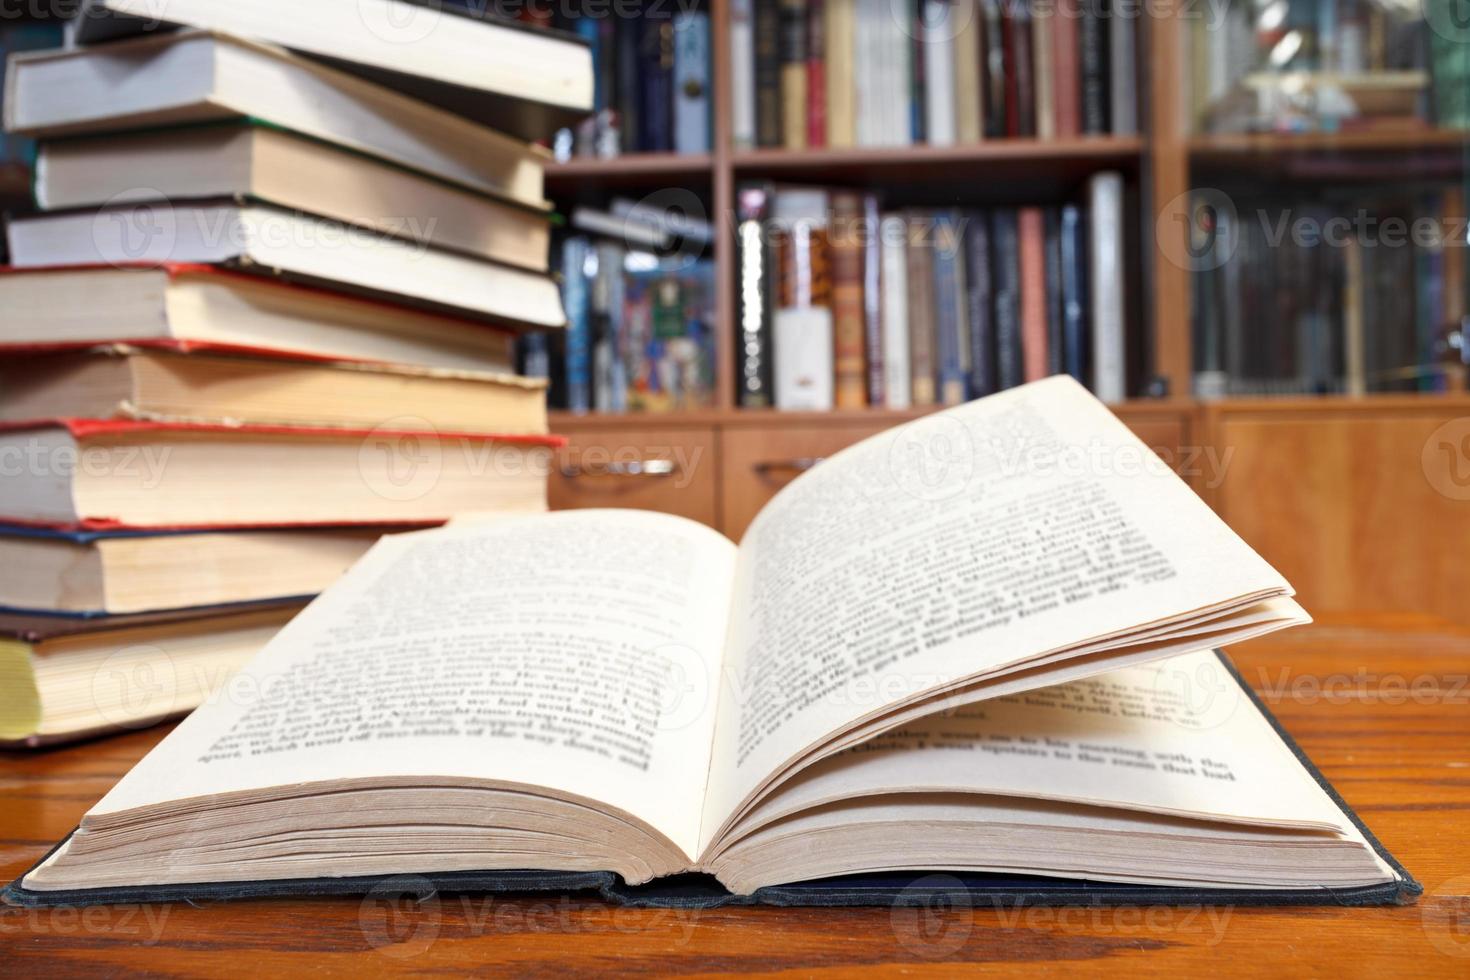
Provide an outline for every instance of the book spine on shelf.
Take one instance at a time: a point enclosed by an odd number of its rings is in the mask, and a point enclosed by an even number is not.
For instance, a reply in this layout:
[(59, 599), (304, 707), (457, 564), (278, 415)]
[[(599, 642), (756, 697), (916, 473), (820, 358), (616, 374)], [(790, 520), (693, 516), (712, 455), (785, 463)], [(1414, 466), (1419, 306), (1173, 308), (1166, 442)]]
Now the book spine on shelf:
[(881, 285), (882, 243), (880, 237), (882, 227), (878, 196), (869, 192), (863, 199), (863, 295), (864, 343), (867, 360), (867, 401), (870, 406), (884, 405), (885, 359), (882, 325)]
[(1017, 33), (1014, 6), (1001, 0), (1003, 7), (1001, 16), (1003, 64), (1002, 80), (1004, 96), (1004, 113), (1005, 127), (1003, 135), (1009, 138), (1022, 136), (1019, 81), (1017, 62), (1016, 37)]
[(783, 18), (780, 0), (754, 0), (754, 77), (756, 108), (756, 141), (758, 146), (768, 148), (780, 147), (783, 143), (782, 96), (781, 76), (782, 60), (782, 26)]
[(1054, 51), (1055, 4), (1043, 2), (1040, 9), (1033, 7), (1031, 14), (1031, 55), (1034, 97), (1035, 136), (1040, 139), (1053, 140), (1057, 134)]
[(991, 242), (993, 263), (992, 282), (995, 297), (994, 316), (996, 363), (996, 386), (1000, 391), (1022, 384), (1024, 374), (1022, 347), (1020, 250), (1017, 212), (1013, 209), (996, 209), (991, 216)]
[(1053, 93), (1055, 108), (1055, 135), (1061, 139), (1075, 138), (1081, 134), (1081, 84), (1078, 22), (1081, 13), (1078, 5), (1085, 0), (1059, 0), (1052, 18), (1053, 24), (1051, 38), (1052, 45)]
[[(856, 0), (825, 0), (826, 21), (825, 42), (826, 144), (833, 147), (843, 148), (857, 146), (855, 106), (857, 95), (854, 58), (857, 9)], [(872, 70), (872, 63), (863, 63), (864, 74)]]
[(1001, 5), (1004, 0), (979, 0), (982, 19), (982, 64), (984, 109), (982, 119), (984, 137), (999, 138), (1007, 135), (1008, 117), (1004, 35), (1005, 29)]
[(623, 322), (625, 300), (624, 271), (625, 248), (617, 242), (598, 242), (596, 246), (596, 274), (592, 281), (590, 302), (592, 335), (595, 339), (593, 361), (593, 389), (595, 410), (605, 413), (620, 413), (626, 411), (627, 379), (623, 354), (624, 343)]
[(911, 377), (910, 392), (912, 405), (921, 407), (937, 405), (936, 376), (937, 372), (936, 351), (932, 231), (933, 217), (923, 212), (910, 211), (906, 213), (906, 232), (907, 280), (909, 300), (908, 316)]
[(562, 252), (563, 302), (567, 317), (566, 338), (566, 361), (567, 409), (577, 413), (586, 413), (592, 409), (592, 380), (591, 376), (592, 332), (588, 285), (585, 273), (589, 248), (589, 240), (577, 235), (563, 240)]
[(711, 132), (710, 23), (708, 14), (698, 11), (678, 13), (673, 24), (675, 50), (674, 54), (675, 88), (674, 127), (675, 133), (674, 148), (678, 153), (709, 153)]
[(669, 152), (673, 147), (672, 123), (674, 39), (673, 22), (670, 18), (647, 16), (641, 22), (643, 30), (639, 73), (641, 81), (640, 116), (642, 126), (639, 149), (646, 152)]
[(923, 0), (922, 31), (925, 104), (925, 128), (928, 144), (938, 146), (952, 146), (956, 140), (956, 106), (953, 11), (949, 0)]
[(1082, 17), (1078, 21), (1081, 74), (1081, 117), (1082, 133), (1090, 135), (1106, 134), (1110, 131), (1108, 84), (1108, 40), (1106, 34), (1106, 24), (1098, 7), (1099, 1), (1081, 0)]
[(924, 18), (926, 0), (898, 0), (904, 9), (908, 27), (900, 35), (908, 54), (907, 64), (909, 80), (908, 88), (909, 94), (906, 144), (924, 144), (927, 140), (927, 106), (930, 95), (926, 90), (928, 68), (926, 62), (928, 56)]
[(1060, 211), (1060, 263), (1062, 287), (1062, 301), (1063, 369), (1084, 386), (1090, 382), (1087, 370), (1088, 311), (1085, 276), (1087, 247), (1082, 211), (1077, 205), (1067, 204)]
[(1024, 380), (1030, 382), (1046, 377), (1050, 357), (1046, 299), (1045, 242), (1044, 216), (1040, 207), (1021, 207), (1019, 214), (1022, 342)]
[[(890, 70), (878, 32), (881, 9), (878, 0), (853, 0), (853, 131), (854, 145), (863, 147), (880, 145), (885, 124), (887, 107), (892, 97), (884, 85)], [(834, 84), (833, 73), (829, 70), (829, 85)]]
[(910, 342), (908, 318), (909, 292), (907, 285), (907, 222), (901, 214), (883, 215), (881, 226), (881, 295), (884, 405), (892, 409), (905, 409), (911, 406), (911, 385)]
[(616, 107), (619, 119), (620, 151), (624, 153), (637, 152), (645, 148), (641, 145), (642, 128), (640, 102), (642, 94), (641, 67), (641, 22), (636, 19), (618, 18), (615, 28), (617, 85)]
[(1126, 397), (1126, 368), (1123, 266), (1124, 241), (1123, 222), (1123, 184), (1121, 175), (1115, 172), (1102, 172), (1092, 176), (1088, 183), (1089, 224), (1091, 235), (1089, 254), (1092, 325), (1093, 391), (1099, 399), (1109, 403), (1122, 402)]
[(747, 185), (737, 190), (737, 274), (738, 278), (737, 311), (738, 318), (737, 375), (736, 381), (739, 404), (745, 408), (771, 407), (773, 403), (772, 350), (772, 326), (775, 292), (773, 261), (776, 257), (773, 238), (767, 226), (774, 190), (768, 185)]
[(807, 4), (803, 0), (781, 0), (780, 41), (781, 48), (780, 91), (782, 127), (782, 145), (787, 149), (806, 149), (808, 134)]
[(1035, 65), (1030, 6), (1023, 0), (1018, 0), (1013, 6), (1013, 46), (1016, 101), (1018, 112), (1017, 135), (1024, 137), (1036, 137), (1036, 86)]
[(1045, 234), (1045, 258), (1044, 262), (1046, 297), (1048, 352), (1046, 375), (1065, 373), (1062, 284), (1060, 240), (1060, 211), (1055, 208), (1046, 208), (1044, 212)]
[(806, 50), (807, 76), (807, 147), (820, 148), (827, 146), (826, 15), (826, 0), (807, 0)]
[(969, 365), (967, 385), (969, 398), (983, 397), (996, 391), (995, 370), (995, 335), (993, 309), (992, 260), (988, 214), (974, 211), (969, 217), (965, 232), (966, 294), (969, 329)]
[(952, 0), (951, 15), (955, 19), (954, 38), (955, 137), (957, 142), (968, 144), (980, 141), (984, 134), (984, 105), (982, 75), (983, 20), (978, 0)]
[(863, 287), (864, 245), (862, 239), (863, 202), (858, 192), (842, 191), (831, 195), (831, 229), (829, 235), (832, 278), (832, 310), (835, 372), (834, 401), (837, 408), (861, 408), (867, 405), (867, 384), (865, 364), (865, 321)]
[(941, 404), (950, 406), (962, 403), (966, 395), (966, 380), (961, 350), (961, 333), (960, 316), (962, 299), (959, 266), (962, 259), (955, 222), (950, 212), (939, 212), (934, 217), (932, 259), (934, 282), (933, 294), (937, 369), (939, 385), (938, 397)]
[(755, 0), (731, 0), (730, 19), (731, 133), (732, 145), (742, 151), (757, 146), (757, 132), (755, 44)]
[[(917, 46), (911, 40), (917, 32), (914, 3), (876, 0), (877, 29), (880, 49), (884, 54), (887, 81), (884, 90), (887, 101), (887, 109), (882, 130), (882, 145), (909, 146), (922, 141), (922, 72), (916, 62)], [(894, 19), (898, 19), (899, 30), (893, 30)]]
[[(1110, 131), (1116, 135), (1133, 135), (1138, 132), (1136, 67), (1136, 17), (1131, 15), (1123, 0), (1112, 0), (1109, 30), (1109, 65)], [(1213, 33), (1225, 35), (1224, 27), (1215, 27)], [(1326, 7), (1331, 7), (1337, 0), (1325, 0)]]

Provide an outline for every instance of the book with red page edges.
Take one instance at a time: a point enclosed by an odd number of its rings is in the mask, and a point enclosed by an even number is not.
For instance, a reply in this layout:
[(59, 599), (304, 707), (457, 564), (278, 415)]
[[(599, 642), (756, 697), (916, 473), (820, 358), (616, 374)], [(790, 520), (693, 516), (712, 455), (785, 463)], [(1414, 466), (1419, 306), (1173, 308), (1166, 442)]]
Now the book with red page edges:
[(59, 418), (0, 422), (0, 461), (4, 461), (8, 493), (0, 503), (0, 521), (25, 526), (91, 530), (134, 528), (150, 530), (439, 523), (464, 512), (544, 510), (552, 453), (567, 442), (558, 436), (437, 431), (413, 426), (405, 418), (371, 429)]

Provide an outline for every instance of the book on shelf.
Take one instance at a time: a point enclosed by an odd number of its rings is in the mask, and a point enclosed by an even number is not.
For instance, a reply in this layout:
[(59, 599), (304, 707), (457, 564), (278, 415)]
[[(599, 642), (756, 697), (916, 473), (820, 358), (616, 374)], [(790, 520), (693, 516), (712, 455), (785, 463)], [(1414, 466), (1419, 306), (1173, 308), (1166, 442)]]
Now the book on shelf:
[(396, 0), (322, 0), (307, 18), (291, 0), (255, 0), (247, 5), (225, 0), (169, 0), (166, 23), (151, 0), (87, 0), (74, 25), (73, 40), (82, 46), (184, 25), (273, 43), (526, 140), (542, 139), (560, 126), (572, 124), (591, 107), (594, 83), (591, 53), (576, 33), (535, 29), (517, 21), (486, 15), (486, 4), (425, 4)]
[[(887, 901), (906, 883), (941, 868), (978, 894), (1018, 875), (1041, 876), (1035, 890), (1146, 886), (1150, 900), (1393, 902), (1420, 890), (1320, 779), (1211, 648), (1308, 621), (1285, 582), (1166, 468), (1049, 466), (1068, 456), (1150, 452), (1072, 379), (1058, 377), (921, 420), (850, 447), (794, 481), (762, 509), (740, 546), (688, 519), (640, 511), (584, 511), (505, 519), (387, 537), (242, 669), (243, 681), (274, 679), (271, 699), (219, 698), (196, 710), (89, 811), (71, 836), (5, 892), (11, 903), (58, 904), (369, 891), (389, 875), (418, 875), (469, 890), (600, 888), (634, 901), (667, 902), (660, 879), (679, 874), (680, 898), (808, 903)], [(935, 438), (945, 438), (947, 468), (928, 465)]]
[(233, 120), (197, 126), (44, 141), (39, 148), (34, 187), (36, 205), (45, 210), (96, 208), (111, 204), (232, 199), (246, 199), (533, 271), (545, 271), (549, 236), (549, 203), (538, 200), (520, 200), (476, 192), (259, 122)]
[(680, 153), (693, 154), (708, 153), (712, 144), (711, 129), (712, 125), (711, 30), (709, 13), (701, 11), (680, 11), (673, 19), (674, 67), (673, 150)]
[(0, 347), (0, 422), (57, 417), (288, 425), (306, 422), (315, 427), (371, 428), (392, 419), (414, 419), (419, 425), (451, 432), (484, 431), (508, 434), (546, 434), (545, 382), (513, 375), (453, 371), (366, 362), (303, 361), (280, 356), (116, 343), (98, 347), (43, 352)]
[[(744, 41), (745, 21), (735, 20), (738, 42), (731, 48), (731, 73), (741, 115), (734, 133), (735, 145), (783, 147), (948, 145), (1004, 136), (1049, 139), (1087, 134), (1134, 135), (1137, 131), (1136, 35), (1138, 20), (1121, 5), (1004, 3), (997, 0), (924, 0), (892, 5), (880, 0), (752, 0), (753, 42)], [(821, 113), (822, 125), (813, 124), (813, 113)], [(749, 91), (749, 109), (739, 100)]]
[(6, 271), (0, 274), (0, 303), (10, 314), (0, 321), (0, 353), (126, 344), (137, 347), (258, 353), (311, 359), (393, 363), (453, 371), (508, 372), (514, 368), (512, 333), (477, 321), (449, 317), (396, 302), (373, 300), (290, 283), (276, 277), (232, 271), (211, 266), (171, 264)]
[(453, 316), (478, 318), (517, 329), (560, 327), (566, 324), (556, 285), (547, 274), (477, 259), (407, 241), (382, 231), (355, 227), (280, 208), (250, 203), (149, 204), (117, 204), (97, 211), (50, 212), (12, 219), (6, 226), (11, 263), (18, 269), (145, 263), (219, 264), (247, 270), (270, 270), (291, 280), (375, 298), (398, 299)]
[(383, 533), (404, 528), (394, 526), (192, 532), (161, 532), (126, 529), (79, 531), (0, 524), (0, 608), (28, 613), (90, 618), (304, 598), (322, 592), (368, 550)]
[[(885, 210), (876, 194), (772, 184), (742, 184), (737, 273), (739, 366), (736, 379), (742, 406), (770, 405), (760, 384), (750, 389), (744, 381), (768, 367), (788, 382), (775, 388), (774, 407), (807, 410), (830, 407), (817, 375), (831, 373), (836, 407), (951, 405), (1064, 371), (1117, 401), (1126, 391), (1124, 284), (1123, 189), (1120, 175), (1102, 174), (1084, 205)], [(797, 315), (783, 344), (781, 318)], [(1093, 347), (1106, 342), (1109, 358), (1101, 362)], [(771, 298), (771, 268), (782, 288)], [(829, 347), (835, 362), (826, 368)]]
[(8, 498), (0, 505), (0, 515), (6, 522), (65, 528), (102, 529), (120, 526), (151, 529), (368, 523), (432, 523), (471, 510), (544, 511), (549, 454), (564, 442), (551, 436), (444, 432), (384, 425), (368, 429), (57, 418), (0, 423), (0, 451), (8, 458), (38, 460), (7, 479)]
[(277, 127), (485, 193), (536, 205), (544, 200), (544, 164), (551, 158), (544, 150), (382, 87), (255, 41), (216, 34), (180, 32), (100, 45), (11, 55), (8, 64), (4, 111), (6, 131), (35, 138), (103, 133), (241, 118), (261, 119)]
[(137, 729), (190, 711), (219, 694), (229, 681), (304, 604), (299, 600), (273, 603), (79, 619), (0, 612), (0, 675), (6, 682), (0, 690), (0, 748), (36, 748)]

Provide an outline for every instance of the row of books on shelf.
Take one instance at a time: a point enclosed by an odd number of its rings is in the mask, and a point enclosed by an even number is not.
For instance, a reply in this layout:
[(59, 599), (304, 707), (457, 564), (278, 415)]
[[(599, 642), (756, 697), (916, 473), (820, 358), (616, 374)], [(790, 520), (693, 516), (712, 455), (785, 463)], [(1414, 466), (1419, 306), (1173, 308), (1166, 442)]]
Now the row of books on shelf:
[(1210, 207), (1207, 221), (1196, 222), (1194, 247), (1199, 267), (1193, 276), (1196, 362), (1195, 393), (1201, 397), (1463, 390), (1465, 367), (1457, 344), (1468, 312), (1463, 188), (1449, 185), (1436, 187), (1357, 188), (1320, 192), (1313, 201), (1284, 203), (1271, 198)]
[(1299, 131), (1421, 127), (1431, 124), (1453, 129), (1470, 126), (1470, 50), (1454, 20), (1453, 4), (1436, 0), (1423, 6), (1382, 4), (1356, 0), (1297, 0), (1264, 6), (1243, 0), (1223, 4), (1217, 17), (1192, 19), (1189, 31), (1193, 111), (1199, 128), (1208, 131)]
[[(0, 498), (0, 639), (9, 689), (0, 701), (0, 744), (36, 745), (137, 725), (194, 708), (385, 532), (441, 523), (464, 512), (544, 510), (551, 451), (542, 381), (514, 375), (514, 341), (523, 330), (561, 327), (565, 317), (547, 259), (552, 211), (543, 196), (545, 151), (534, 145), (591, 108), (591, 57), (578, 40), (469, 16), (444, 16), (420, 43), (386, 47), (356, 9), (302, 19), (291, 0), (194, 4), (170, 13), (203, 30), (154, 32), (157, 23), (99, 13), (112, 0), (95, 0), (66, 47), (10, 55), (4, 104), (7, 134), (38, 141), (33, 213), (11, 218), (6, 231), (11, 266), (0, 280), (0, 446), (6, 492)], [(540, 69), (518, 77), (480, 72), (483, 51)], [(112, 677), (162, 677), (166, 689), (142, 692), (100, 676), (100, 662)]]
[(710, 152), (712, 138), (711, 25), (708, 12), (681, 4), (666, 6), (653, 2), (645, 8), (633, 3), (626, 8), (601, 5), (583, 10), (564, 25), (588, 41), (595, 65), (594, 113), (578, 125), (559, 132), (553, 146), (559, 159), (574, 157), (611, 157), (626, 153), (674, 152), (692, 154)]
[(950, 208), (883, 209), (876, 195), (837, 189), (749, 185), (738, 191), (736, 383), (740, 405), (795, 410), (952, 405), (1063, 371), (1088, 384), (1105, 401), (1125, 397), (1123, 181), (1118, 173), (1102, 172), (1090, 179), (1083, 203), (979, 210)]
[(842, 147), (948, 145), (1001, 137), (1071, 138), (1083, 135), (1130, 135), (1138, 132), (1137, 18), (1121, 0), (1034, 0), (733, 0), (731, 32), (733, 139), (737, 147)]

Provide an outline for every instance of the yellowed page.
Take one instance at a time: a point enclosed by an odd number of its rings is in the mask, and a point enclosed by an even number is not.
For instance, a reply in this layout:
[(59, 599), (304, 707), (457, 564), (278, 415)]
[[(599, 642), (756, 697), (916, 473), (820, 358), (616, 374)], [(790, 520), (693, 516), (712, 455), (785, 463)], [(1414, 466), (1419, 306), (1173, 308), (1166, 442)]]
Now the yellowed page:
[(605, 804), (640, 819), (693, 855), (713, 725), (711, 703), (726, 625), (736, 546), (712, 530), (683, 518), (638, 511), (572, 511), (388, 537), (281, 632), (221, 695), (196, 712), (133, 769), (91, 812), (110, 813), (179, 799), (316, 781), (400, 777), (463, 777), (533, 785)]
[(723, 823), (767, 776), (814, 744), (895, 702), (1081, 645), (1210, 609), (1291, 593), (1288, 583), (1222, 522), (1113, 415), (1072, 379), (1059, 376), (927, 417), (852, 446), (796, 480), (762, 510), (741, 545), (701, 841), (707, 846)]

